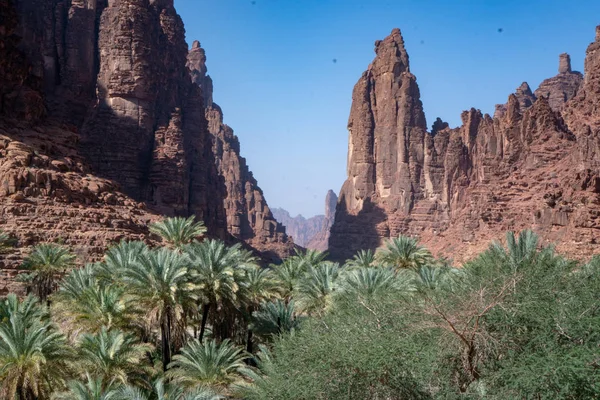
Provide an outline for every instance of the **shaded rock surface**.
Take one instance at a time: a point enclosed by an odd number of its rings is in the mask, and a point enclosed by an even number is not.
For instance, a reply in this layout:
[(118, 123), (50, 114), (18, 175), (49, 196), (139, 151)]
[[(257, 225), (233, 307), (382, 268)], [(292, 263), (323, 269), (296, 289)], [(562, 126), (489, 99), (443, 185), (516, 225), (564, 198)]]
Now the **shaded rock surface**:
[[(272, 219), (261, 193), (243, 161), (226, 161), (207, 119), (205, 103), (212, 106), (206, 94), (192, 81), (187, 65), (188, 47), (184, 38), (184, 28), (171, 0), (0, 0), (0, 228), (17, 236), (22, 247), (11, 255), (2, 257), (0, 268), (15, 268), (29, 245), (47, 241), (60, 241), (73, 248), (84, 262), (97, 258), (108, 244), (123, 239), (148, 239), (147, 224), (163, 215), (195, 216), (205, 221), (211, 236), (230, 241), (243, 240), (271, 260), (289, 252), (292, 246), (284, 232)], [(246, 202), (240, 216), (246, 210), (252, 214), (250, 230), (240, 234), (233, 229), (224, 199), (237, 196), (228, 185), (232, 176), (239, 176)], [(239, 147), (238, 139), (228, 138), (231, 148)]]
[[(520, 112), (523, 113), (530, 107), (534, 104), (537, 99), (536, 95), (532, 92), (530, 87), (527, 82), (523, 82), (516, 90), (514, 94), (518, 102), (519, 106)], [(497, 104), (494, 116), (496, 118), (502, 118), (505, 114), (507, 112), (508, 104)]]
[[(435, 136), (427, 132), (416, 79), (410, 70), (408, 57), (400, 31), (396, 29), (385, 40), (376, 42), (376, 57), (355, 86), (348, 127), (349, 131), (348, 178), (342, 187), (329, 242), (329, 250), (333, 258), (340, 260), (350, 258), (358, 249), (377, 248), (385, 239), (403, 234), (417, 236), (437, 254), (453, 257), (456, 262), (464, 261), (488, 246), (492, 239), (501, 239), (507, 230), (534, 229), (547, 242), (557, 243), (559, 250), (574, 257), (587, 257), (599, 250), (600, 225), (600, 26), (595, 41), (588, 47), (583, 81), (575, 96), (559, 107), (555, 96), (533, 95), (528, 85), (524, 83), (493, 118), (474, 109), (462, 113), (462, 126), (452, 130), (440, 121), (435, 124)], [(579, 76), (570, 72), (563, 56), (559, 76)]]

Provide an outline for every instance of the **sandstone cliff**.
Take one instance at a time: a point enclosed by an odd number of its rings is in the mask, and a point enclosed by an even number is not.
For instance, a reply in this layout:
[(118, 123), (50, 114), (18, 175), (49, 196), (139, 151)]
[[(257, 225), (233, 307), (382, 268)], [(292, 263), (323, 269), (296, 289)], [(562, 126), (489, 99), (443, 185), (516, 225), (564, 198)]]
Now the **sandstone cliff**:
[[(166, 215), (195, 215), (206, 222), (210, 235), (227, 240), (244, 240), (270, 259), (290, 251), (292, 244), (272, 219), (262, 195), (242, 161), (225, 161), (206, 119), (203, 90), (192, 82), (186, 63), (188, 51), (182, 22), (174, 8), (172, 0), (0, 0), (0, 228), (18, 236), (20, 249), (1, 260), (0, 275), (12, 274), (4, 268), (15, 268), (28, 246), (45, 241), (62, 241), (78, 253), (82, 262), (97, 258), (107, 245), (121, 239), (148, 239), (147, 223)], [(228, 174), (238, 176), (250, 195), (244, 205), (256, 223), (241, 236), (233, 228), (223, 200), (232, 196)], [(232, 147), (239, 146), (236, 140), (230, 139)], [(4, 281), (0, 276), (0, 293)]]
[(506, 230), (534, 229), (548, 242), (557, 242), (560, 250), (576, 257), (587, 257), (598, 250), (597, 242), (600, 238), (600, 180), (599, 176), (600, 120), (600, 26), (595, 41), (588, 49), (583, 84), (578, 73), (571, 72), (568, 56), (561, 56), (558, 76), (544, 82), (534, 96), (526, 82), (510, 96), (506, 105), (498, 107), (495, 118), (474, 109), (462, 113), (462, 127), (451, 129), (440, 120), (435, 123), (433, 133), (426, 132), (426, 124), (416, 79), (410, 70), (408, 57), (400, 31), (396, 29), (387, 39), (375, 43), (376, 57), (354, 88), (349, 124), (348, 178), (342, 188), (329, 243), (330, 252), (335, 259), (349, 258), (358, 249), (379, 247), (384, 239), (401, 234), (419, 236), (424, 243), (437, 253), (452, 257), (458, 262), (467, 259), (488, 245), (490, 240), (501, 238)]

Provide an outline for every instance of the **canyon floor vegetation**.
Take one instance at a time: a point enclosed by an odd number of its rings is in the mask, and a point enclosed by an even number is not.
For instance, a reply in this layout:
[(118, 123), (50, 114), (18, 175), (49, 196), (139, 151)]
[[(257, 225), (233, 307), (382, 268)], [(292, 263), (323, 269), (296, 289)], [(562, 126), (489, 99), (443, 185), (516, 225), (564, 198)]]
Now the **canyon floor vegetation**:
[[(163, 246), (152, 248), (141, 242), (122, 242), (108, 249), (102, 262), (80, 266), (68, 249), (56, 244), (39, 244), (25, 261), (23, 279), (29, 294), (20, 298), (13, 294), (0, 301), (0, 396), (5, 399), (93, 399), (204, 400), (234, 398), (255, 400), (322, 399), (591, 399), (600, 397), (600, 257), (583, 264), (563, 257), (549, 247), (541, 247), (535, 232), (508, 233), (504, 243), (492, 243), (487, 251), (456, 269), (448, 259), (436, 259), (412, 237), (393, 238), (377, 251), (363, 250), (342, 265), (327, 260), (325, 252), (301, 251), (279, 264), (261, 268), (252, 254), (238, 245), (229, 246), (218, 240), (202, 238), (206, 228), (192, 219), (169, 218), (150, 227), (162, 240)], [(4, 251), (10, 251), (10, 237), (1, 236)]]

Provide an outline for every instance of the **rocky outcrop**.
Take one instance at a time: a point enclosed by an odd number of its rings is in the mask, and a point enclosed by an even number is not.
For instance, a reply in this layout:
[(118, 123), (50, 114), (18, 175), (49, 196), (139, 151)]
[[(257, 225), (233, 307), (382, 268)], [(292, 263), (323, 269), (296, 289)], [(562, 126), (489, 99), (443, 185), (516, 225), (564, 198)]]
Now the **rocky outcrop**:
[[(416, 79), (410, 71), (408, 59), (400, 31), (395, 29), (386, 40), (376, 42), (376, 58), (354, 88), (349, 124), (350, 137), (348, 163), (348, 178), (342, 187), (329, 242), (331, 256), (342, 261), (359, 249), (379, 247), (384, 239), (402, 234), (417, 236), (437, 254), (453, 257), (457, 263), (469, 258), (487, 246), (491, 240), (501, 238), (505, 231), (532, 228), (548, 242), (557, 242), (559, 250), (576, 257), (587, 257), (598, 250), (597, 242), (600, 238), (600, 181), (599, 177), (600, 120), (600, 29), (595, 42), (588, 48), (583, 86), (574, 98), (565, 104), (562, 113), (553, 109), (552, 99), (542, 95), (535, 99), (528, 85), (523, 84), (494, 118), (475, 109), (463, 112), (461, 127), (453, 129), (437, 122), (433, 133), (425, 132), (425, 120)], [(559, 75), (569, 74), (564, 61)]]
[[(145, 203), (138, 202), (119, 191), (119, 186), (113, 181), (96, 176), (77, 149), (78, 134), (52, 122), (42, 128), (26, 122), (5, 119), (0, 122), (0, 215), (1, 229), (12, 234), (19, 239), (18, 247), (0, 261), (0, 268), (9, 267), (19, 262), (30, 246), (43, 242), (61, 242), (71, 247), (77, 254), (81, 262), (90, 262), (98, 259), (109, 244), (125, 239), (132, 240), (149, 240), (147, 224), (161, 218), (158, 214), (148, 210)], [(50, 144), (46, 138), (50, 135), (52, 139)]]
[(213, 100), (213, 81), (207, 74), (206, 59), (205, 52), (198, 41), (194, 41), (192, 48), (188, 53), (187, 64), (193, 82), (202, 89), (205, 107), (205, 115), (208, 122), (208, 131), (212, 137), (212, 148), (218, 172), (226, 189), (223, 204), (227, 218), (227, 231), (236, 238), (249, 244), (265, 254), (270, 253), (277, 255), (291, 254), (293, 243), (287, 237), (285, 229), (274, 217), (255, 178), (249, 169), (245, 160), (240, 154), (240, 144), (232, 129), (223, 122), (223, 113), (221, 109)]
[(331, 228), (334, 222), (335, 214), (338, 198), (336, 194), (331, 190), (329, 190), (326, 197), (325, 204), (325, 212), (324, 219), (321, 230), (309, 241), (306, 247), (312, 249), (323, 251), (328, 251), (330, 232)]
[[(73, 249), (83, 262), (97, 259), (107, 245), (123, 239), (153, 240), (148, 235), (147, 224), (166, 215), (196, 216), (205, 221), (210, 235), (230, 241), (244, 240), (251, 246), (265, 243), (263, 255), (271, 261), (292, 246), (283, 232), (263, 221), (270, 215), (260, 192), (241, 158), (239, 174), (253, 222), (263, 230), (253, 235), (231, 237), (224, 201), (229, 195), (221, 155), (215, 152), (217, 140), (209, 130), (204, 104), (209, 102), (199, 86), (192, 82), (186, 65), (188, 52), (183, 25), (170, 0), (0, 0), (0, 189), (0, 228), (16, 236), (20, 247), (10, 255), (0, 257), (0, 293), (6, 280), (1, 276), (14, 273), (2, 268), (15, 268), (30, 245), (47, 241), (60, 241)], [(235, 139), (229, 138), (230, 147), (239, 146)]]
[(552, 78), (547, 79), (543, 81), (535, 92), (535, 96), (547, 98), (551, 108), (555, 111), (560, 111), (566, 103), (576, 95), (583, 81), (583, 75), (579, 72), (571, 70), (571, 60), (568, 54), (564, 53), (559, 56), (559, 74)]
[[(519, 107), (521, 114), (522, 114), (530, 107), (534, 104), (537, 98), (531, 90), (530, 86), (527, 82), (523, 82), (516, 90), (514, 94), (518, 101)], [(495, 111), (494, 118), (502, 118), (505, 114), (507, 110), (508, 104), (498, 104)]]

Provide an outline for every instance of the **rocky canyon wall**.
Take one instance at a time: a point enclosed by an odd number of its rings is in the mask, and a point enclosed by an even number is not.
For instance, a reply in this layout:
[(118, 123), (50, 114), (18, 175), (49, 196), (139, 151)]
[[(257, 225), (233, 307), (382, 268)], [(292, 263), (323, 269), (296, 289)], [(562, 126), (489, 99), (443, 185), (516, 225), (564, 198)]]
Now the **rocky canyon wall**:
[(462, 112), (462, 126), (452, 129), (439, 118), (428, 133), (416, 78), (411, 72), (401, 32), (396, 28), (389, 37), (375, 44), (376, 57), (355, 86), (349, 124), (348, 178), (342, 187), (329, 242), (331, 256), (340, 260), (350, 258), (357, 249), (378, 248), (384, 239), (404, 234), (418, 237), (437, 254), (453, 257), (457, 263), (466, 260), (487, 246), (492, 239), (500, 239), (507, 230), (534, 229), (547, 242), (557, 243), (559, 249), (575, 257), (586, 257), (597, 251), (600, 238), (600, 187), (598, 158), (600, 127), (600, 32), (588, 49), (584, 75), (571, 71), (569, 55), (564, 54), (559, 57), (559, 75), (543, 82), (535, 92), (524, 82), (504, 105), (497, 106), (494, 118), (475, 109)]
[[(270, 215), (266, 202), (242, 159), (227, 158), (219, 150), (219, 139), (209, 127), (205, 93), (191, 78), (187, 65), (188, 47), (184, 39), (184, 27), (170, 0), (0, 0), (0, 177), (0, 228), (19, 238), (19, 249), (3, 258), (0, 268), (15, 268), (30, 245), (47, 241), (59, 241), (74, 249), (83, 262), (97, 258), (108, 244), (123, 239), (149, 239), (147, 224), (165, 215), (195, 216), (205, 221), (211, 236), (231, 241), (242, 240), (270, 259), (289, 253), (293, 245)], [(224, 199), (237, 198), (240, 184), (245, 202), (239, 211), (229, 207)], [(233, 223), (237, 217), (253, 222), (241, 235)], [(236, 138), (227, 139), (234, 150), (240, 148)]]

